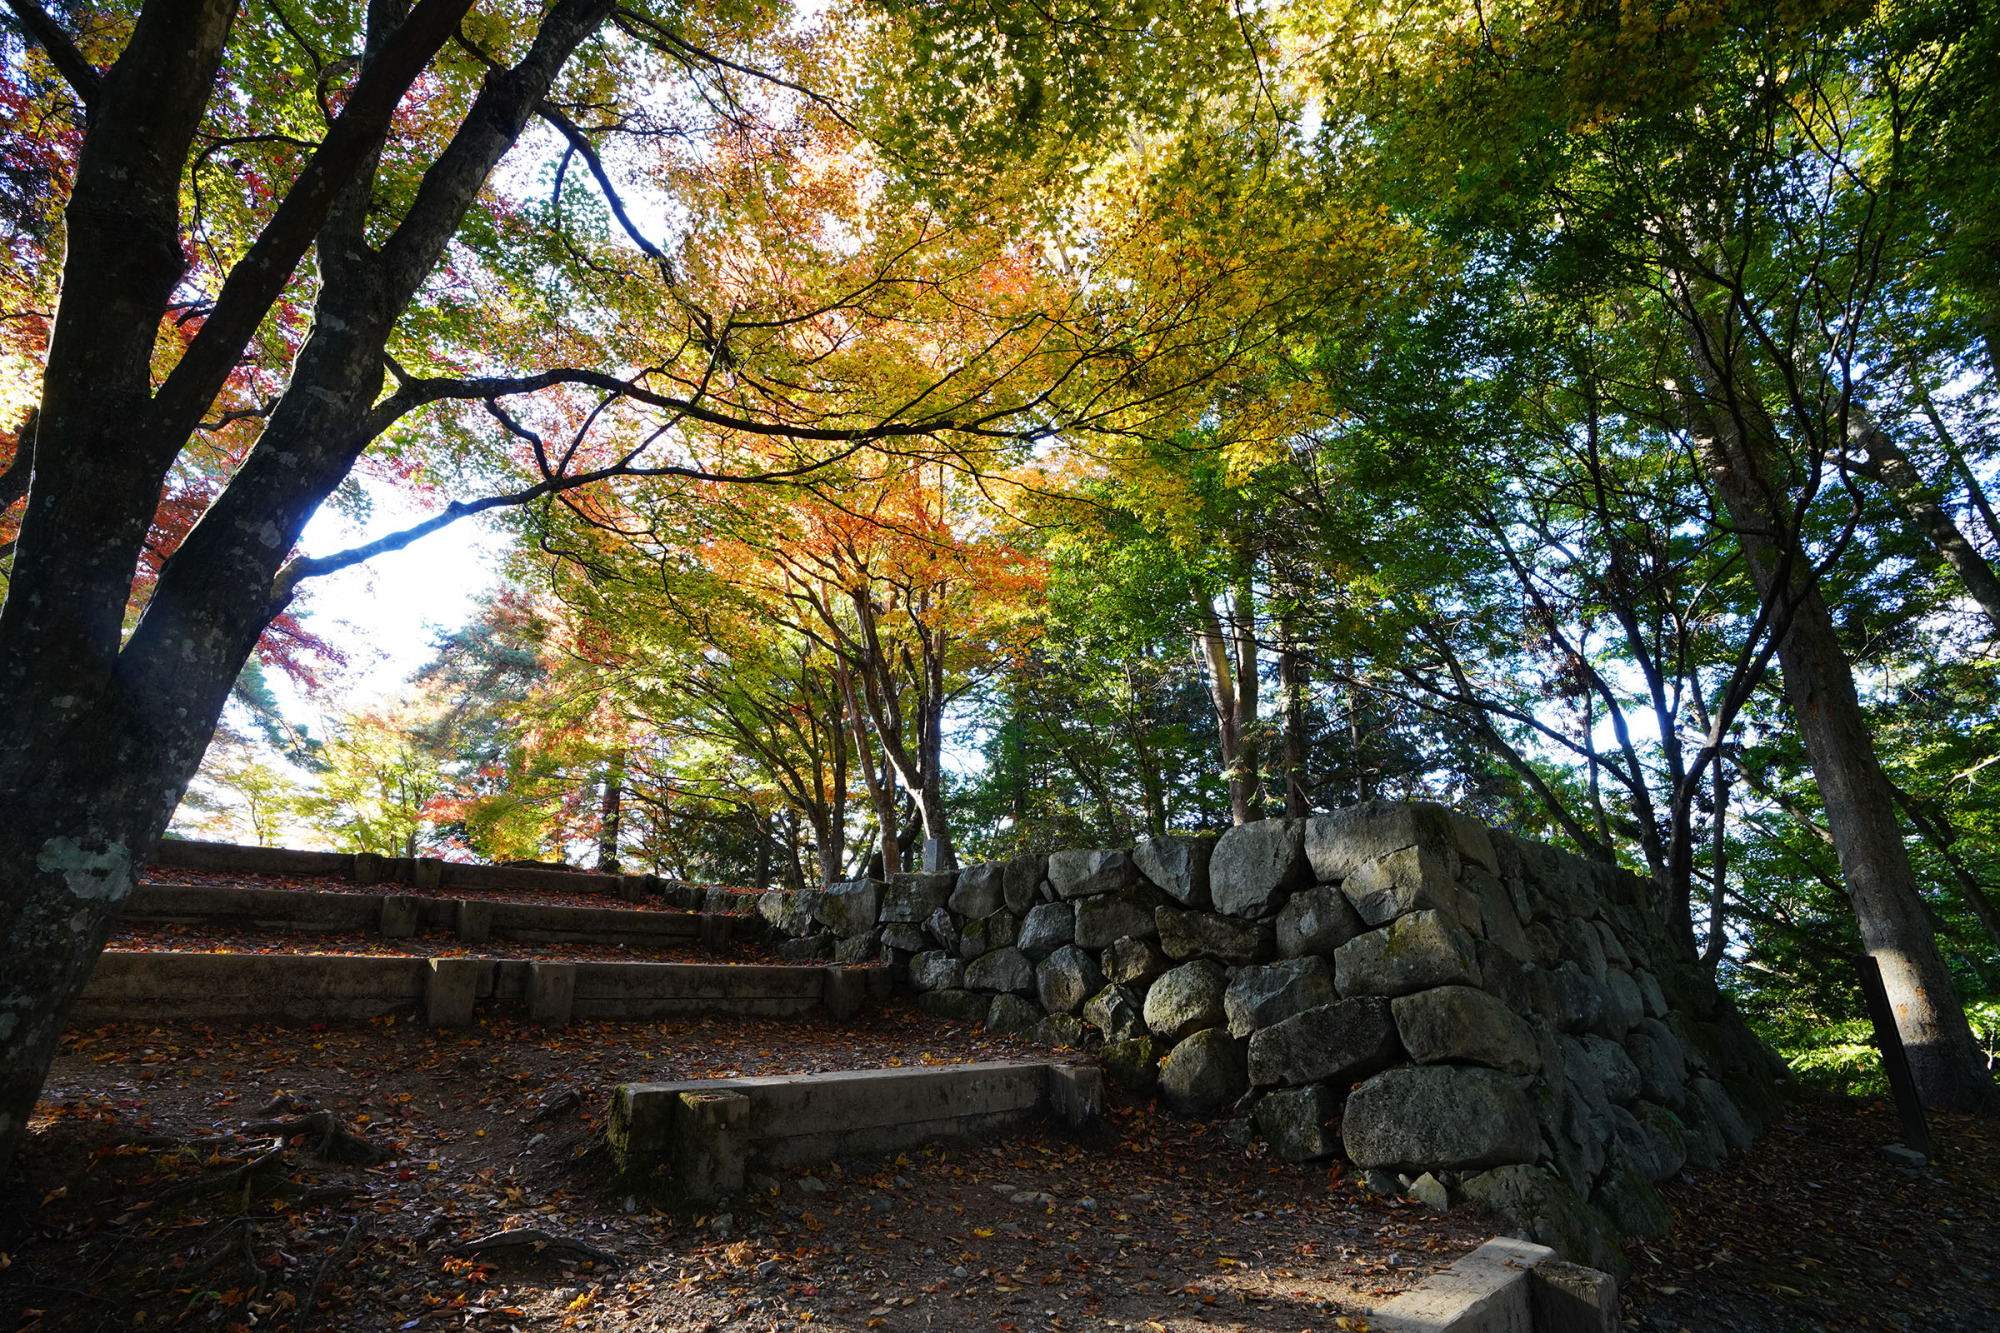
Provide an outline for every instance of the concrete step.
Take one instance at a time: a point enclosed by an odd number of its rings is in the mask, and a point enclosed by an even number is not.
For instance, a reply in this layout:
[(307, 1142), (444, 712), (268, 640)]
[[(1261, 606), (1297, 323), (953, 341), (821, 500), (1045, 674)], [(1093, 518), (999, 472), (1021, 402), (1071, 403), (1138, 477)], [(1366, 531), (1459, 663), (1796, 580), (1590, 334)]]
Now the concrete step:
[(576, 1019), (641, 1019), (703, 1015), (785, 1018), (824, 1007), (839, 1018), (857, 1013), (866, 998), (887, 996), (885, 970), (816, 966), (579, 962), (339, 955), (108, 951), (101, 956), (70, 1021), (79, 1025), (119, 1021), (308, 1022), (353, 1021), (420, 1007), (435, 1026), (459, 1026), (471, 1021), (476, 1004), (494, 1002), (526, 1005), (533, 1020), (555, 1023)]
[(536, 944), (573, 943), (656, 945), (695, 939), (713, 946), (763, 923), (756, 918), (680, 911), (560, 906), (359, 891), (278, 889), (143, 882), (134, 888), (120, 916), (127, 921), (154, 924), (216, 925), (307, 932), (378, 929), (385, 937), (400, 938), (425, 930), (451, 930), (468, 943), (494, 939)]
[(1095, 1066), (1006, 1061), (786, 1076), (698, 1080), (620, 1085), (613, 1093), (608, 1140), (623, 1170), (639, 1175), (665, 1174), (680, 1192), (696, 1198), (719, 1199), (740, 1191), (748, 1167), (799, 1166), (840, 1159), (884, 1157), (937, 1140), (981, 1140), (1022, 1130), (1052, 1119), (1075, 1129), (1093, 1121), (1102, 1110), (1102, 1080)]

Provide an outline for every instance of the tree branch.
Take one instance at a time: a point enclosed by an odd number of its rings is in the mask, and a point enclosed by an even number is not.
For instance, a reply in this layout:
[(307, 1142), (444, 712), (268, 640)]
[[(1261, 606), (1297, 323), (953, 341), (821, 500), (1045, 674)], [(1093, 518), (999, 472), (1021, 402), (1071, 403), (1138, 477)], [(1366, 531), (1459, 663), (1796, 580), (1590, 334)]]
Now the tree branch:
[(34, 0), (6, 0), (32, 41), (40, 46), (56, 70), (89, 109), (92, 105), (102, 84), (102, 76), (81, 53), (65, 29)]

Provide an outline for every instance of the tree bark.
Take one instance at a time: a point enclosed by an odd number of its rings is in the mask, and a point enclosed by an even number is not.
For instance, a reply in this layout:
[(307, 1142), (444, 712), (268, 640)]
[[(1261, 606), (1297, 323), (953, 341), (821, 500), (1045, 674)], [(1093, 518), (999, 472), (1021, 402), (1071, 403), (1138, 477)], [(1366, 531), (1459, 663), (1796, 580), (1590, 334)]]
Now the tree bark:
[[(379, 388), (388, 331), (574, 46), (605, 18), (610, 2), (556, 4), (520, 67), (492, 74), (383, 251), (374, 255), (358, 242), (373, 161), (395, 105), (455, 28), (467, 0), (422, 3), (371, 50), (341, 116), (224, 288), (222, 300), (156, 395), (150, 373), (157, 332), (181, 275), (180, 185), (196, 128), (212, 95), (235, 8), (233, 0), (148, 0), (123, 51), (95, 92), (69, 198), (62, 289), (45, 369), (33, 475), (0, 627), (0, 915), (0, 1164), (17, 1148), (68, 1012), (87, 979), (111, 923), (200, 762), (232, 683), (282, 601), (272, 595), (274, 575), (304, 524), (368, 442), (358, 427)], [(256, 293), (277, 290), (317, 235), (323, 276), (316, 321), (270, 424), (219, 499), (166, 563), (140, 623), (121, 645), (134, 571), (168, 469), (219, 385), (263, 315)], [(343, 268), (371, 271), (357, 289), (333, 280)]]
[(1893, 792), (1876, 755), (1846, 656), (1792, 523), (1778, 440), (1751, 377), (1741, 369), (1726, 335), (1711, 318), (1697, 313), (1690, 321), (1695, 364), (1704, 392), (1689, 408), (1695, 444), (1725, 509), (1760, 594), (1776, 611), (1777, 650), (1785, 691), (1813, 768), (1863, 943), (1880, 967), (1920, 1096), (1933, 1109), (1994, 1111), (1996, 1096), (1926, 914), (1894, 813)]

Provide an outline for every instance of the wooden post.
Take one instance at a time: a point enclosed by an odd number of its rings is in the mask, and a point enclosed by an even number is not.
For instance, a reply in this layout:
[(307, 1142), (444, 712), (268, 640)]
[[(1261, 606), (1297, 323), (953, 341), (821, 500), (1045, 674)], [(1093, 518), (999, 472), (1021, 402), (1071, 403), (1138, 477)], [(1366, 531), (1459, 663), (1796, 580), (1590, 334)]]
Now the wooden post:
[(1934, 1157), (1934, 1149), (1923, 1110), (1877, 962), (1872, 956), (1863, 953), (1855, 960), (1876, 1041), (1903, 1127), (1905, 1146), (1921, 1153), (1928, 1159)]

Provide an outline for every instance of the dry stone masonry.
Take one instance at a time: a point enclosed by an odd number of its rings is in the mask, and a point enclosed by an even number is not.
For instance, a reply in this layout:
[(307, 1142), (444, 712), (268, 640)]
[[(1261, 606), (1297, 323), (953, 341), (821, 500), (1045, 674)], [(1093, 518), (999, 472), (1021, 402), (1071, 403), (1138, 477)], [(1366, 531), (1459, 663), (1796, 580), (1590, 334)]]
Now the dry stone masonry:
[(1254, 822), (1219, 836), (1147, 838), (1133, 848), (1023, 855), (959, 872), (840, 884), (822, 893), (766, 894), (761, 911), (800, 955), (883, 960), (909, 979), (927, 1013), (1057, 1045), (1093, 1047), (1106, 1076), (1188, 1115), (1228, 1115), (1232, 1141), (1264, 1140), (1277, 1158), (1301, 1162), (1343, 1153), (1375, 1187), (1441, 1204), (1472, 1199), (1508, 1218), (1522, 1234), (1599, 1269), (1624, 1270), (1620, 1240), (1660, 1233), (1670, 1221), (1654, 1183), (1744, 1149), (1777, 1111), (1785, 1070), (1665, 927), (1649, 880), (1503, 833), (1434, 804), (1373, 802), (1308, 820)]

